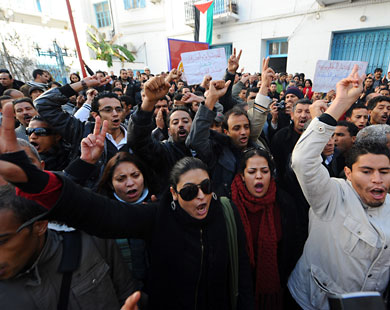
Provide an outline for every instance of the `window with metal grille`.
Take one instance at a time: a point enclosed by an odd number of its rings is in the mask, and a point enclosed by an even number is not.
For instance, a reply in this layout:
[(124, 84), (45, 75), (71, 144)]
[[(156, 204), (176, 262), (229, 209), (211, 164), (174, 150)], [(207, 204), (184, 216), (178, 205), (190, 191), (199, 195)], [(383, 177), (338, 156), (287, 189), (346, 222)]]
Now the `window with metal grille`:
[(376, 29), (378, 30), (360, 31), (352, 32), (334, 33), (332, 42), (331, 53), (331, 60), (347, 60), (364, 61), (368, 62), (367, 73), (374, 72), (375, 68), (382, 68), (384, 72), (387, 72), (390, 61), (390, 29)]
[(95, 13), (97, 22), (97, 27), (100, 28), (110, 26), (111, 24), (110, 12), (109, 7), (108, 1), (104, 1), (99, 3), (94, 4)]
[(124, 7), (127, 11), (129, 9), (141, 8), (145, 8), (145, 0), (124, 0)]

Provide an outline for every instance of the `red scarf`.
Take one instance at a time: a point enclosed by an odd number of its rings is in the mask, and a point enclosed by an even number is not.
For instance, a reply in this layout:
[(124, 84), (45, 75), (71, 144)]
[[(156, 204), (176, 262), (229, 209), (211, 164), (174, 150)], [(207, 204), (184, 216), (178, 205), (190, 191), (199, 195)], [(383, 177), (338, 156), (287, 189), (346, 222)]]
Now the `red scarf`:
[[(270, 310), (282, 308), (282, 295), (278, 269), (277, 254), (277, 246), (278, 242), (281, 238), (281, 228), (279, 208), (276, 203), (276, 184), (272, 178), (266, 195), (261, 198), (257, 198), (249, 193), (242, 179), (242, 176), (238, 174), (234, 179), (231, 187), (232, 193), (232, 199), (238, 208), (246, 235), (247, 243), (247, 250), (252, 268), (255, 270), (255, 286), (257, 309), (265, 309)], [(252, 226), (257, 217), (258, 226), (257, 251), (257, 255), (255, 255), (255, 236), (252, 235)]]

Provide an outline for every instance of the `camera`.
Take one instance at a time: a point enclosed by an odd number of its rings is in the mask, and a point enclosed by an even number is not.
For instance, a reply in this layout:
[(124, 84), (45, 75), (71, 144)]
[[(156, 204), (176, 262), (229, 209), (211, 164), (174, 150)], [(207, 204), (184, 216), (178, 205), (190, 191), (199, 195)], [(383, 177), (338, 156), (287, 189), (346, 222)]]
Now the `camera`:
[(285, 101), (283, 100), (281, 101), (280, 102), (275, 104), (275, 107), (276, 105), (278, 111), (284, 110), (285, 108)]

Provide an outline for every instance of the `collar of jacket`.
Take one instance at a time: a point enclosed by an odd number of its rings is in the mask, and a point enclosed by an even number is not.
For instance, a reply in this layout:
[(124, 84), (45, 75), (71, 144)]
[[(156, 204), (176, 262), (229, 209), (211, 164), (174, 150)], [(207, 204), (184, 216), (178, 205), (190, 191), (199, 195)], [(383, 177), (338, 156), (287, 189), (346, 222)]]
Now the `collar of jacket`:
[(181, 143), (178, 143), (173, 140), (172, 136), (169, 136), (168, 140), (165, 140), (169, 143), (177, 149), (179, 149), (184, 155), (192, 157), (193, 155), (193, 151), (189, 148), (186, 146), (185, 142)]
[(42, 266), (51, 259), (58, 249), (61, 241), (59, 236), (55, 233), (48, 229), (45, 236), (45, 243), (43, 248), (41, 252), (38, 257), (30, 268), (23, 272), (17, 275), (16, 278), (28, 278), (26, 285), (31, 286), (37, 286), (41, 285), (41, 279), (39, 271), (39, 267)]
[(288, 130), (287, 133), (285, 137), (285, 141), (287, 141), (291, 139), (294, 135), (296, 135), (300, 136), (301, 135), (297, 133), (294, 129), (294, 124), (292, 121), (288, 127), (287, 126)]

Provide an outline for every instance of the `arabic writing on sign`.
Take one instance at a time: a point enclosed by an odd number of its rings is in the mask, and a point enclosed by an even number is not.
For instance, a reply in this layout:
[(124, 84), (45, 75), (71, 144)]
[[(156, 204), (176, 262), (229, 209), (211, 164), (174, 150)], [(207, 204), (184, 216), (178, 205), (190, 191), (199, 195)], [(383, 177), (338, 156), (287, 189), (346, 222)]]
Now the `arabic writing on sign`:
[(347, 77), (351, 72), (354, 65), (357, 64), (359, 69), (358, 70), (358, 74), (361, 75), (366, 72), (368, 62), (352, 61), (324, 60), (317, 60), (316, 68), (313, 83), (313, 91), (318, 92), (323, 92), (325, 93), (331, 90), (335, 90), (337, 82)]
[(199, 51), (184, 53), (181, 54), (181, 58), (183, 63), (184, 69), (185, 74), (189, 85), (197, 84), (201, 83), (205, 75), (210, 75), (213, 80), (219, 80), (223, 78), (227, 65), (226, 57), (224, 48), (217, 48), (219, 49), (214, 49)]

